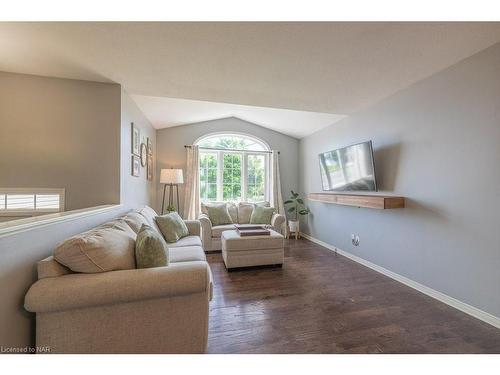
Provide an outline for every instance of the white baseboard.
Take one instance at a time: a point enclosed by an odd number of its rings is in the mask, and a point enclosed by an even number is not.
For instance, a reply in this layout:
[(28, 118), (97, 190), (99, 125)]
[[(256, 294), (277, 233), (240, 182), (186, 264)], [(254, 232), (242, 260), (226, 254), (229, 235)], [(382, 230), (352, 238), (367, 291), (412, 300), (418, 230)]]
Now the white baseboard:
[(404, 284), (425, 294), (440, 301), (461, 311), (500, 329), (500, 318), (481, 310), (466, 303), (460, 301), (443, 293), (428, 287), (398, 274), (359, 257), (338, 248), (315, 238), (305, 233), (300, 233), (303, 237), (313, 242), (337, 253), (376, 271)]

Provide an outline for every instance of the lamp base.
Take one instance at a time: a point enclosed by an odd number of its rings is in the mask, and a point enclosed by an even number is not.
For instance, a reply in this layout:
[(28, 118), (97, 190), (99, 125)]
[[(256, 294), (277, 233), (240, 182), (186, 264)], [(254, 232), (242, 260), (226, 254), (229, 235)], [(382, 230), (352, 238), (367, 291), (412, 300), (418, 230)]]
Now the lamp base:
[[(164, 206), (166, 189), (167, 185), (169, 186), (169, 196), (167, 208), (166, 208), (168, 212), (177, 211), (179, 210), (179, 197), (178, 184), (165, 184), (164, 187), (162, 203), (162, 215), (165, 214)], [(175, 207), (173, 203), (174, 197), (174, 186), (175, 188), (177, 197), (177, 207)]]

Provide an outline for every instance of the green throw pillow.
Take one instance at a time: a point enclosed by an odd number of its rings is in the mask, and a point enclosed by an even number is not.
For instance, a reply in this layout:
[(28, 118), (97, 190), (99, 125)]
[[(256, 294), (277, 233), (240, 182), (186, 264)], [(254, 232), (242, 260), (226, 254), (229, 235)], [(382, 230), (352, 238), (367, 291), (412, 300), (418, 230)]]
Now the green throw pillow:
[(158, 226), (166, 241), (169, 243), (177, 242), (181, 238), (189, 235), (188, 229), (185, 223), (176, 211), (168, 214), (160, 216), (156, 216), (155, 220)]
[(271, 220), (275, 210), (273, 207), (268, 207), (258, 206), (256, 205), (251, 215), (250, 222), (250, 224), (266, 224), (270, 225), (271, 224)]
[(143, 268), (162, 267), (168, 265), (168, 249), (164, 239), (162, 237), (155, 229), (148, 225), (143, 224), (140, 229), (137, 235), (135, 247), (136, 268)]
[(228, 224), (232, 224), (233, 222), (227, 208), (227, 206), (224, 202), (224, 204), (212, 205), (207, 206), (207, 210), (209, 218), (213, 226), (223, 225)]

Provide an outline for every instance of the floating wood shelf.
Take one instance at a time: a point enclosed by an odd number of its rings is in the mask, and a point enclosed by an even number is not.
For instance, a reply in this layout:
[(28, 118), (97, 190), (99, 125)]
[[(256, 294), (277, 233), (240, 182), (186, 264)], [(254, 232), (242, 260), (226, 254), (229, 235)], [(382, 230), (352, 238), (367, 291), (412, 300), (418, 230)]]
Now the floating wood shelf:
[(308, 199), (312, 201), (317, 201), (327, 203), (351, 206), (369, 208), (384, 209), (405, 208), (405, 198), (396, 196), (370, 195), (334, 194), (336, 193), (308, 193)]

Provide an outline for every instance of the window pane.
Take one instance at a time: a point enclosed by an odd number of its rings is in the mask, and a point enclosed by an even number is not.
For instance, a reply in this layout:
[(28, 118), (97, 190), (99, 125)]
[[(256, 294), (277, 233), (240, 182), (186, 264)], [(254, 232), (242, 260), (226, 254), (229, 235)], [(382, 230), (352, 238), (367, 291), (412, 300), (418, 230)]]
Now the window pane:
[(36, 208), (39, 209), (57, 209), (57, 211), (60, 207), (60, 196), (57, 194), (37, 194), (36, 197)]
[(229, 153), (223, 155), (223, 187), (223, 200), (228, 201), (233, 201), (241, 199), (241, 165), (242, 155), (240, 154)]
[(203, 201), (216, 200), (217, 196), (217, 190), (216, 186), (217, 178), (217, 154), (213, 153), (205, 153), (201, 152), (200, 155), (200, 199)]
[(208, 194), (207, 196), (208, 200), (210, 200), (215, 201), (217, 198), (217, 185), (215, 184), (209, 184)]
[(34, 209), (34, 204), (35, 200), (34, 198), (34, 194), (8, 194), (7, 197), (7, 209), (19, 210), (26, 209)]
[(5, 194), (0, 194), (0, 209), (5, 209)]
[(208, 175), (207, 182), (212, 183), (216, 183), (217, 181), (217, 171), (216, 167), (215, 169), (210, 168), (209, 170), (208, 168)]
[(263, 155), (248, 155), (248, 163), (247, 168), (248, 172), (247, 195), (247, 200), (255, 202), (265, 200), (265, 161), (266, 157)]
[(267, 149), (262, 142), (247, 136), (229, 135), (216, 135), (205, 138), (197, 143), (201, 147), (212, 148), (229, 149), (238, 150), (261, 151), (266, 151)]
[(228, 184), (232, 183), (232, 177), (233, 175), (232, 168), (228, 168), (226, 164), (223, 171), (223, 178), (224, 184)]

